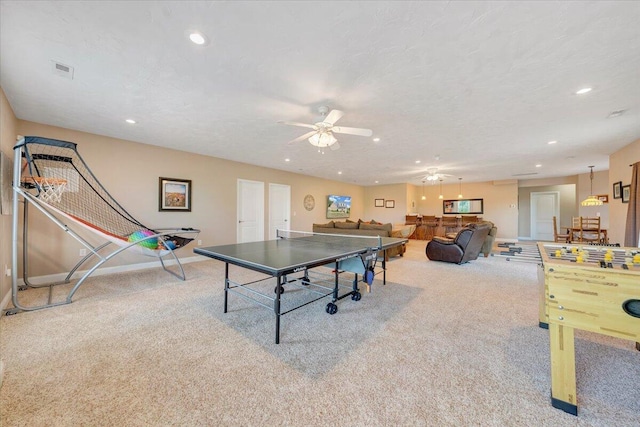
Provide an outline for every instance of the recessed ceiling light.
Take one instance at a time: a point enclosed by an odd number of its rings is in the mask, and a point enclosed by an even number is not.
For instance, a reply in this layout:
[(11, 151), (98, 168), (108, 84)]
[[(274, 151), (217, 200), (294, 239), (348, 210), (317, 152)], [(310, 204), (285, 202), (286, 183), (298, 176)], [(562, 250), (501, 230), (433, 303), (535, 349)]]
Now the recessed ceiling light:
[(289, 162), (291, 160), (289, 158), (285, 158), (285, 162)]
[(422, 162), (420, 160), (416, 160), (415, 163), (418, 164)]
[(136, 124), (136, 121), (132, 119), (126, 119), (125, 121), (130, 124)]
[(339, 171), (338, 174), (341, 175), (342, 173), (342, 171)]
[(576, 94), (580, 95), (581, 94), (585, 94), (591, 91), (593, 89), (589, 87), (585, 87), (577, 91)]
[(208, 38), (202, 32), (198, 31), (189, 31), (188, 34), (189, 39), (195, 44), (200, 45), (204, 45), (208, 43)]
[(539, 164), (536, 164), (535, 167), (537, 168), (539, 168), (543, 165)]
[(375, 182), (376, 184), (380, 182), (378, 181), (377, 179)]
[(379, 142), (380, 140), (380, 138), (378, 137), (374, 138), (373, 139), (374, 142)]
[(549, 141), (548, 144), (551, 145), (555, 144), (558, 142), (555, 140), (551, 141)]

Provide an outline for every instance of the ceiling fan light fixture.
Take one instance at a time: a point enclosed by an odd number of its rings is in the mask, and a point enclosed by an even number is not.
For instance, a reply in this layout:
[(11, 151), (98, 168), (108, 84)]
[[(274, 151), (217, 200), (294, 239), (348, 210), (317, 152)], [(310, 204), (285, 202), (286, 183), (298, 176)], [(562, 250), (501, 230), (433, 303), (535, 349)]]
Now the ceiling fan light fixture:
[(328, 147), (332, 145), (337, 142), (337, 140), (332, 133), (328, 132), (320, 132), (311, 136), (308, 140), (312, 145), (322, 148)]

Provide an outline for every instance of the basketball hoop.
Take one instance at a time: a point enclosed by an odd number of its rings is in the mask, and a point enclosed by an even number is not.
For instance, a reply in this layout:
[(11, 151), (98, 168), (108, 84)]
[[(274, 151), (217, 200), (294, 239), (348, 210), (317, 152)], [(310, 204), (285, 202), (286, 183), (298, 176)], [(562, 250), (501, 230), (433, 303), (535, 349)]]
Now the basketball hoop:
[(67, 180), (50, 177), (40, 177), (30, 176), (23, 179), (23, 184), (33, 184), (38, 190), (38, 197), (42, 200), (48, 203), (56, 203), (61, 201), (62, 194), (66, 188)]

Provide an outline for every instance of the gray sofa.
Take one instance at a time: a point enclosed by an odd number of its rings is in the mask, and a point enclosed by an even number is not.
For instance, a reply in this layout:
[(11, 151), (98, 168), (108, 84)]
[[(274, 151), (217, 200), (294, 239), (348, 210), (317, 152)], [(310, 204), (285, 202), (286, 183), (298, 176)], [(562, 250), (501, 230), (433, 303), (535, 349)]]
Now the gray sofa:
[[(388, 223), (384, 224), (359, 221), (357, 222), (347, 220), (343, 222), (337, 221), (331, 221), (325, 224), (313, 224), (312, 232), (317, 233), (351, 235), (371, 236), (392, 237), (403, 237), (400, 234), (394, 235), (392, 223)], [(403, 244), (384, 251), (385, 259), (399, 255), (402, 256), (406, 250), (406, 245)]]

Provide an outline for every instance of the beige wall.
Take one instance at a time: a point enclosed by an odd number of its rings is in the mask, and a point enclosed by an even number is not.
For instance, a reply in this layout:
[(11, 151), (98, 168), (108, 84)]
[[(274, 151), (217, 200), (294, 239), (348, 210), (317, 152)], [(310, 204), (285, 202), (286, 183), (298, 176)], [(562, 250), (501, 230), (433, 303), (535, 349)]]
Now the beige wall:
[(631, 169), (630, 165), (640, 161), (640, 140), (636, 140), (618, 151), (610, 155), (609, 162), (610, 166), (608, 192), (610, 201), (609, 206), (610, 223), (609, 232), (610, 242), (616, 242), (624, 245), (624, 233), (627, 214), (628, 204), (623, 204), (620, 199), (613, 199), (612, 191), (614, 182), (621, 181), (623, 185), (629, 184), (631, 180)]
[[(408, 188), (407, 184), (395, 184), (391, 185), (383, 185), (364, 187), (365, 200), (364, 215), (363, 220), (374, 220), (385, 223), (404, 223), (406, 212), (411, 202), (408, 198)], [(379, 207), (375, 207), (375, 199), (384, 199), (385, 203), (390, 200), (394, 200), (394, 208)]]
[[(11, 266), (11, 262), (12, 254), (11, 250), (12, 242), (12, 215), (4, 215), (0, 214), (0, 302), (0, 310), (9, 302), (4, 298), (10, 298), (11, 292), (11, 277), (5, 274), (5, 269)], [(5, 95), (4, 91), (0, 87), (0, 149), (12, 162), (13, 156), (13, 147), (15, 144), (17, 120), (13, 111)], [(2, 385), (4, 372), (4, 363), (2, 359), (3, 348), (0, 348), (0, 386)]]
[[(291, 229), (310, 231), (314, 222), (326, 222), (326, 196), (330, 194), (352, 195), (352, 218), (364, 217), (364, 189), (360, 186), (321, 179), (189, 153), (19, 120), (17, 132), (23, 135), (34, 135), (71, 141), (78, 144), (78, 151), (92, 171), (114, 198), (137, 219), (149, 227), (194, 227), (202, 230), (199, 238), (204, 246), (234, 243), (236, 239), (236, 192), (238, 178), (265, 182), (265, 239), (268, 235), (268, 183), (291, 185)], [(36, 242), (34, 259), (30, 263), (32, 276), (57, 273), (67, 270), (79, 260), (78, 252), (81, 246), (34, 210), (30, 210), (30, 241)], [(158, 212), (158, 180), (160, 176), (192, 180), (192, 212)], [(109, 266), (154, 261), (141, 255), (129, 254), (109, 261)], [(305, 210), (303, 201), (306, 194), (312, 194), (316, 200), (316, 208), (310, 212)], [(193, 256), (193, 244), (177, 252), (180, 257)], [(89, 237), (92, 242), (96, 242), (94, 235)], [(45, 254), (57, 254), (46, 258)]]
[[(5, 275), (5, 268), (11, 266), (12, 219), (12, 215), (0, 215), (0, 301), (10, 293), (11, 282), (11, 278)], [(17, 120), (3, 90), (0, 87), (0, 147), (2, 152), (13, 162), (13, 147), (16, 141), (16, 134)]]
[[(484, 212), (481, 216), (485, 219), (494, 222), (498, 229), (497, 237), (505, 239), (516, 239), (518, 228), (518, 187), (516, 179), (511, 181), (498, 181), (462, 184), (462, 194), (465, 199), (474, 199), (479, 198), (483, 199)], [(443, 201), (438, 198), (440, 191), (439, 183), (433, 185), (425, 184), (424, 189), (425, 201), (421, 200), (423, 190), (421, 185), (415, 186), (416, 206), (415, 212), (425, 215), (443, 216)], [(456, 199), (460, 191), (460, 184), (442, 185), (443, 200), (450, 199)]]
[(571, 224), (572, 217), (577, 216), (576, 197), (576, 184), (562, 184), (560, 185), (548, 185), (525, 187), (519, 187), (519, 237), (524, 239), (531, 238), (531, 205), (530, 203), (531, 193), (538, 192), (559, 192), (559, 207), (560, 215), (558, 221), (558, 227)]
[[(558, 191), (560, 195), (560, 215), (558, 227), (571, 224), (572, 216), (601, 216), (601, 226), (608, 229), (610, 224), (610, 202), (599, 207), (582, 207), (579, 203), (588, 196), (591, 190), (590, 173), (586, 173), (572, 176), (554, 178), (522, 180), (519, 184), (519, 205), (520, 209), (519, 228), (519, 237), (524, 238), (531, 238), (531, 226), (530, 197), (532, 192)], [(608, 189), (609, 171), (594, 171), (593, 192), (597, 195), (609, 195), (612, 191)]]

